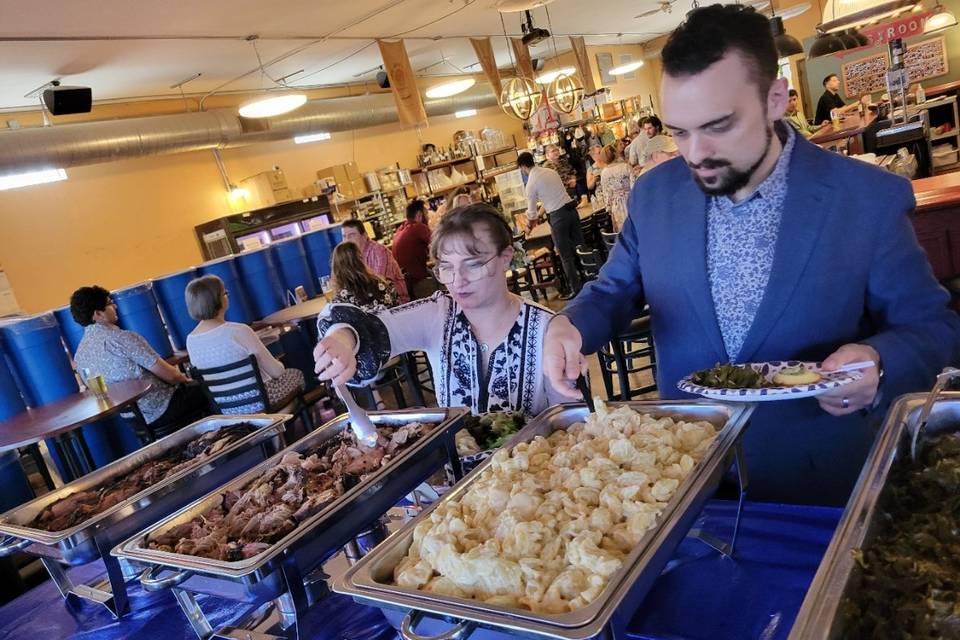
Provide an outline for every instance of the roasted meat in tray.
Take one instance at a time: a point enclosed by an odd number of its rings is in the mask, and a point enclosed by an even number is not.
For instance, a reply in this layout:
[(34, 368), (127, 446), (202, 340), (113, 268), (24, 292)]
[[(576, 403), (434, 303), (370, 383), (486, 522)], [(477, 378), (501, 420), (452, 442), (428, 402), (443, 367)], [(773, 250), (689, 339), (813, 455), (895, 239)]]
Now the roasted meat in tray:
[(247, 422), (242, 422), (209, 432), (169, 451), (156, 459), (147, 462), (128, 474), (111, 480), (98, 487), (70, 494), (44, 508), (27, 526), (37, 529), (54, 532), (70, 528), (118, 504), (176, 473), (184, 467), (213, 456), (227, 447), (255, 431), (259, 427)]
[(305, 454), (287, 453), (275, 467), (270, 468), (240, 489), (221, 493), (219, 504), (193, 519), (150, 539), (147, 546), (152, 549), (233, 562), (257, 555), (295, 529), (299, 524), (322, 510), (369, 474), (388, 464), (395, 454), (409, 447), (433, 426), (415, 422), (396, 428), (384, 425), (378, 426), (378, 444), (371, 448), (359, 445), (351, 430), (346, 430)]

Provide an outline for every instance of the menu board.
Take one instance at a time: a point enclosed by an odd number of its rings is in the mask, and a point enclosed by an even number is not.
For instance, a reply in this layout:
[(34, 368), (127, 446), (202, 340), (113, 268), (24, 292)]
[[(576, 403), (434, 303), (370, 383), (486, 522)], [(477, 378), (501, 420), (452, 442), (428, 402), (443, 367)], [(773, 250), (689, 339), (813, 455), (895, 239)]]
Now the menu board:
[(904, 62), (911, 83), (947, 74), (949, 70), (946, 49), (945, 38), (942, 36), (908, 46), (904, 56)]
[(888, 66), (888, 57), (886, 51), (881, 51), (865, 58), (843, 64), (841, 75), (845, 94), (848, 99), (859, 99), (863, 94), (885, 91), (886, 87), (885, 76)]

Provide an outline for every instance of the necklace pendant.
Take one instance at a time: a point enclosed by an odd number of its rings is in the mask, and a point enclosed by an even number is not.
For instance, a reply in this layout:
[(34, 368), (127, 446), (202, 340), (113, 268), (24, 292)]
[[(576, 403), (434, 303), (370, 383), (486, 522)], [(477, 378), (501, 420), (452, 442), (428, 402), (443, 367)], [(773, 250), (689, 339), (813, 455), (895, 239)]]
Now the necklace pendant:
[(480, 343), (479, 346), (481, 353), (485, 353), (488, 351), (489, 347), (487, 343)]

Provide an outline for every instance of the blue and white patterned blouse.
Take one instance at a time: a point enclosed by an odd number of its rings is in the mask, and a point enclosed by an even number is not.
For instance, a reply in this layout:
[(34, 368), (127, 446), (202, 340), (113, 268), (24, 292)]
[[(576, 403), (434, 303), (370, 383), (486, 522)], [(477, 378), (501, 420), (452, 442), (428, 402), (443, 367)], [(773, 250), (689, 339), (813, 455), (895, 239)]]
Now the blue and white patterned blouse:
[(707, 268), (715, 311), (729, 360), (736, 362), (748, 331), (752, 325), (766, 289), (772, 268), (787, 187), (789, 163), (795, 140), (795, 133), (791, 127), (777, 124), (776, 131), (784, 143), (784, 148), (772, 172), (759, 186), (752, 196), (736, 204), (728, 196), (713, 196), (708, 199), (707, 246)]
[(319, 335), (323, 336), (338, 328), (351, 328), (358, 339), (357, 363), (358, 369), (353, 383), (365, 383), (373, 380), (390, 358), (409, 351), (425, 351), (434, 375), (437, 404), (442, 407), (468, 406), (474, 414), (503, 411), (518, 411), (533, 417), (549, 406), (567, 400), (555, 391), (547, 380), (543, 367), (543, 338), (552, 313), (549, 309), (524, 299), (514, 325), (503, 342), (491, 348), (486, 376), (481, 373), (479, 344), (461, 308), (445, 292), (437, 292), (433, 296), (372, 314), (350, 304), (328, 304), (318, 319)]

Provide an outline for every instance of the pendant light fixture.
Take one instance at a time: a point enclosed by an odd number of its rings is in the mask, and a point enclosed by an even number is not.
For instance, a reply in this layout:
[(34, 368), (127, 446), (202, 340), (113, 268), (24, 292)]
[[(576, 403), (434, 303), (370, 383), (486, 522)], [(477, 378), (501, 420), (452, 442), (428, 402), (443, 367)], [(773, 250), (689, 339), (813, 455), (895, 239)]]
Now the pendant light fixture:
[(924, 26), (924, 34), (934, 33), (952, 26), (956, 26), (958, 23), (957, 19), (953, 13), (938, 3), (934, 9), (934, 14), (927, 19)]
[(545, 72), (535, 78), (535, 82), (542, 85), (549, 85), (561, 75), (572, 75), (575, 71), (575, 67), (564, 67)]
[(772, 34), (779, 57), (782, 58), (803, 53), (803, 47), (799, 40), (787, 34), (784, 27), (782, 17), (773, 15), (769, 20), (770, 29)]
[[(426, 97), (431, 98), (444, 98), (459, 94), (471, 88), (477, 81), (471, 77), (461, 77), (454, 79), (444, 81), (428, 88), (425, 92)], [(441, 60), (439, 64), (445, 64), (454, 70), (461, 76), (466, 75), (464, 71), (449, 61), (441, 50)], [(435, 66), (437, 63), (432, 64), (427, 67)]]
[(241, 117), (250, 118), (263, 118), (275, 116), (290, 112), (302, 106), (307, 100), (307, 96), (302, 93), (286, 90), (287, 87), (282, 78), (278, 81), (273, 79), (267, 74), (257, 47), (258, 36), (253, 35), (246, 38), (251, 42), (258, 61), (259, 69), (261, 73), (261, 85), (264, 77), (268, 78), (276, 85), (282, 88), (280, 92), (267, 90), (263, 96), (247, 101), (240, 105), (238, 112)]
[(614, 76), (623, 75), (630, 73), (642, 67), (645, 63), (641, 60), (626, 63), (609, 69), (607, 73)]
[(921, 5), (921, 0), (887, 0), (880, 2), (873, 0), (827, 0), (821, 15), (821, 24), (817, 25), (817, 30), (824, 33), (837, 33), (852, 28), (857, 28), (870, 23), (875, 23), (888, 18), (892, 18), (912, 10)]
[(500, 100), (501, 109), (508, 115), (524, 120), (529, 119), (539, 108), (542, 102), (542, 89), (530, 79), (521, 77), (515, 77), (506, 82), (501, 93)]
[(584, 86), (576, 76), (565, 74), (561, 74), (555, 78), (548, 88), (547, 93), (548, 101), (551, 106), (557, 110), (568, 114), (573, 112), (582, 100), (584, 95)]
[[(845, 49), (843, 42), (835, 35), (824, 32), (818, 24), (816, 29), (817, 37), (813, 43), (807, 57), (808, 59), (812, 59), (829, 55), (841, 51)], [(818, 8), (823, 16), (823, 8), (818, 1)]]

